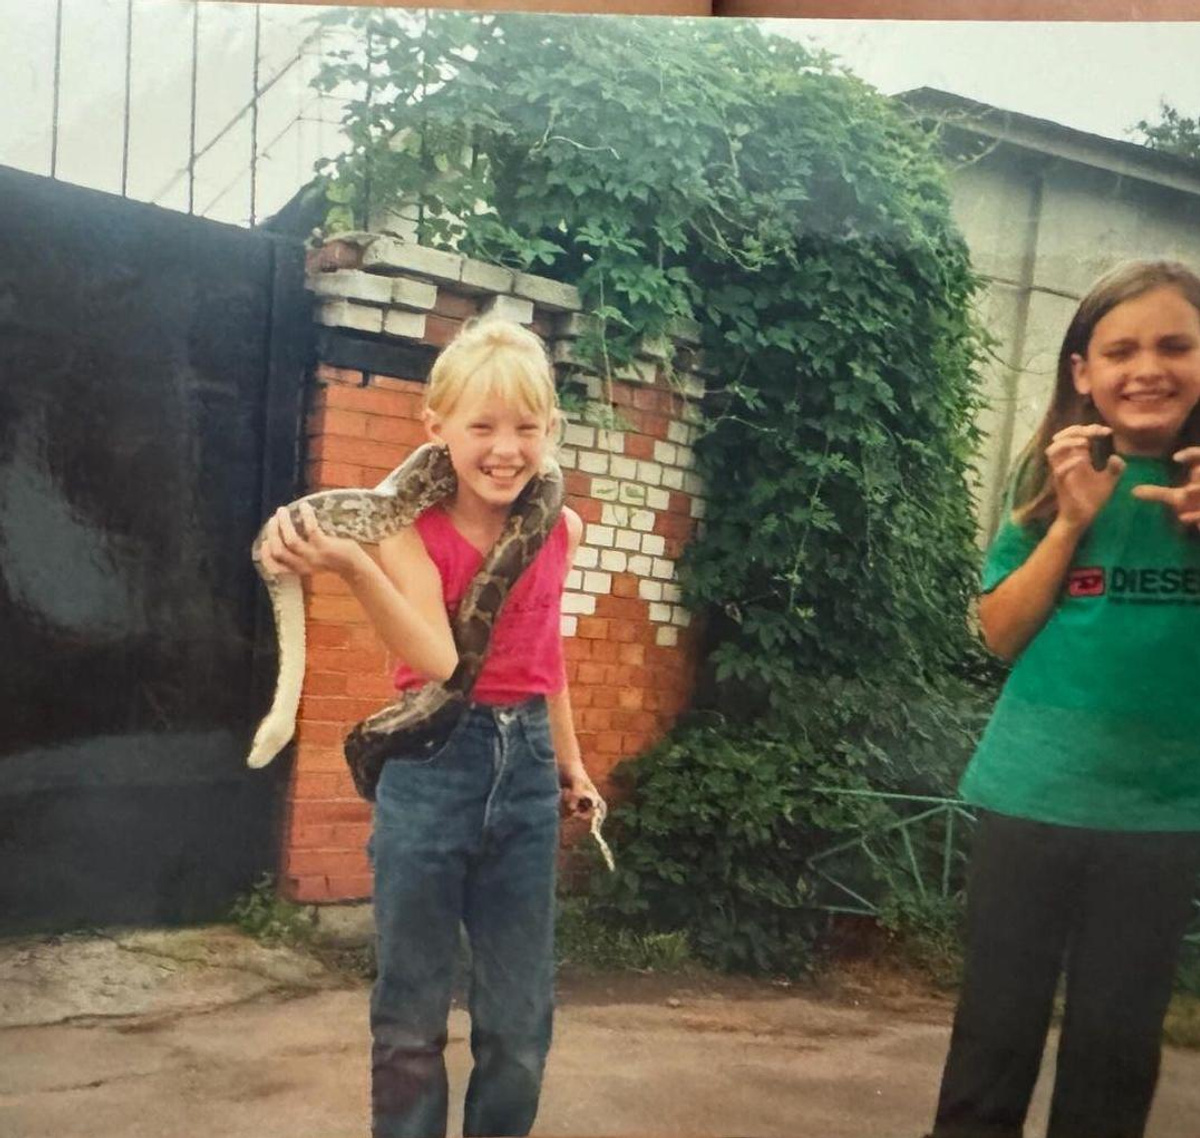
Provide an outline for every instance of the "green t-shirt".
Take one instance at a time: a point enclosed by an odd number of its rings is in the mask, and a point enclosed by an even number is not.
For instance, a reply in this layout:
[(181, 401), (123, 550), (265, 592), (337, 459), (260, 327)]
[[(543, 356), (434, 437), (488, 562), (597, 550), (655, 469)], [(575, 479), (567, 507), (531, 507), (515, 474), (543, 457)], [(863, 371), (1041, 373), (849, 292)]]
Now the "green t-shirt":
[[(1127, 466), (1113, 494), (1077, 548), (1058, 601), (1046, 623), (1018, 657), (959, 788), (965, 800), (1003, 814), (1066, 825), (1137, 831), (1200, 830), (1200, 557), (1200, 541), (1184, 533), (1167, 506), (1132, 498), (1130, 489), (1139, 483), (1170, 484), (1169, 461), (1127, 456)], [(1045, 529), (1019, 526), (1009, 520), (1000, 528), (985, 558), (982, 587), (989, 592), (1027, 559)]]

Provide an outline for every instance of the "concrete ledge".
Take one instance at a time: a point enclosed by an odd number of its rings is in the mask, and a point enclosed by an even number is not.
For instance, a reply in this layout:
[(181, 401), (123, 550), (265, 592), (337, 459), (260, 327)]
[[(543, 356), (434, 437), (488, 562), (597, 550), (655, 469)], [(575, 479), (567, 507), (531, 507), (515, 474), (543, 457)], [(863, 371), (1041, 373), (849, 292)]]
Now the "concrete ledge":
[(592, 315), (578, 311), (559, 315), (555, 320), (555, 335), (560, 338), (577, 338), (586, 333), (598, 333), (600, 329), (600, 321)]
[(464, 259), (461, 255), (433, 249), (401, 241), (395, 238), (382, 236), (377, 238), (363, 251), (362, 267), (379, 273), (393, 275), (412, 273), (441, 282), (458, 283), (461, 279)]
[(532, 301), (505, 294), (493, 296), (482, 305), (481, 312), (486, 315), (490, 315), (524, 325), (530, 324), (534, 318), (534, 305)]
[(364, 249), (380, 238), (381, 234), (369, 231), (351, 230), (330, 235), (323, 243), (327, 245), (331, 245), (340, 242)]
[(342, 269), (330, 272), (324, 272), (311, 275), (308, 280), (309, 287), (318, 296), (360, 301), (369, 304), (386, 305), (392, 301), (392, 288), (389, 280), (377, 275), (353, 269)]
[(402, 308), (424, 311), (432, 309), (437, 301), (437, 286), (428, 282), (406, 277), (396, 277), (392, 278), (380, 278), (386, 283), (391, 279), (390, 302)]
[(675, 346), (670, 338), (665, 336), (657, 337), (643, 337), (637, 345), (637, 351), (638, 357), (656, 361), (669, 361), (674, 356)]
[(355, 947), (372, 943), (375, 937), (373, 907), (368, 901), (359, 903), (320, 905), (315, 907), (316, 926), (315, 935), (322, 943), (338, 947)]
[(560, 339), (554, 341), (551, 347), (551, 358), (554, 363), (568, 365), (580, 371), (591, 374), (596, 374), (596, 366), (592, 361), (584, 359), (576, 354), (574, 341), (569, 339)]
[(461, 284), (465, 293), (491, 293), (500, 294), (509, 293), (513, 290), (515, 275), (514, 271), (506, 268), (470, 258), (463, 258)]
[(614, 377), (624, 381), (652, 385), (657, 381), (658, 371), (658, 363), (652, 360), (636, 358), (629, 364), (613, 370)]
[(380, 333), (383, 329), (384, 312), (381, 308), (373, 307), (344, 300), (335, 300), (318, 305), (316, 318), (319, 323), (333, 327), (343, 327), (365, 332)]
[(419, 312), (408, 311), (401, 309), (393, 309), (386, 312), (383, 322), (382, 330), (387, 335), (410, 339), (420, 339), (424, 336), (426, 327), (426, 314)]
[(526, 273), (516, 273), (513, 290), (516, 295), (530, 300), (540, 307), (553, 311), (567, 312), (580, 310), (582, 306), (578, 289), (571, 285)]

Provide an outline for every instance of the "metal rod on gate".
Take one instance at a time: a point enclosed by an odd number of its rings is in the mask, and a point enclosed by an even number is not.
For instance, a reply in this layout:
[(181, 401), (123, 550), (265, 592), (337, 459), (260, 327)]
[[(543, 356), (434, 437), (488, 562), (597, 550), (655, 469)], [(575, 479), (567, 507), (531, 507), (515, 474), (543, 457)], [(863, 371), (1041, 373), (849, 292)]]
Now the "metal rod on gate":
[[(326, 92), (322, 86), (318, 91), (318, 119), (324, 119)], [(324, 27), (319, 27), (318, 34), (318, 59), (324, 59), (325, 47)], [(317, 135), (317, 152), (322, 155), (325, 153), (324, 146), (324, 132), (318, 124)]]
[(943, 854), (942, 897), (949, 898), (950, 877), (954, 830), (955, 813), (952, 809), (947, 811), (945, 842)]
[(366, 136), (365, 153), (362, 226), (365, 231), (371, 226), (371, 209), (373, 161), (373, 102), (375, 91), (373, 69), (373, 28), (369, 22), (366, 31), (366, 91), (367, 113), (365, 130)]
[(61, 74), (62, 34), (64, 0), (57, 0), (55, 33), (53, 92), (52, 115), (51, 150), (50, 177), (56, 178)]
[[(315, 121), (305, 119), (302, 112), (314, 103), (314, 99), (303, 108), (301, 112), (292, 118), (263, 148), (259, 153), (260, 158), (268, 158), (272, 148), (293, 126), (302, 121)], [(209, 201), (202, 211), (202, 216), (207, 216), (213, 208), (217, 205), (237, 186), (240, 181), (241, 174), (237, 173), (222, 189), (213, 199)]]
[(252, 78), (253, 94), (251, 109), (250, 181), (250, 227), (254, 229), (256, 221), (257, 138), (259, 105), (259, 73), (261, 49), (261, 4), (255, 3), (254, 58)]
[(926, 897), (926, 891), (920, 868), (916, 858), (911, 839), (909, 826), (903, 824), (899, 829), (918, 892), (923, 901)]
[[(237, 125), (250, 108), (249, 102), (237, 111), (227, 123), (195, 154), (195, 160), (203, 157)], [(295, 55), (273, 76), (259, 89), (259, 96), (264, 95), (298, 62), (303, 58), (304, 49), (315, 36), (315, 31), (303, 42)], [(150, 200), (152, 204), (156, 203), (173, 188), (178, 181), (188, 173), (188, 166), (184, 165), (166, 182)]]
[(126, 47), (124, 89), (124, 113), (121, 191), (122, 198), (127, 195), (131, 106), (132, 35), (133, 23), (133, 0), (127, 0), (126, 25)]
[(193, 4), (192, 43), (192, 58), (190, 104), (189, 151), (188, 170), (188, 214), (194, 214), (196, 146), (197, 101), (198, 76), (199, 16), (200, 6), (198, 2)]

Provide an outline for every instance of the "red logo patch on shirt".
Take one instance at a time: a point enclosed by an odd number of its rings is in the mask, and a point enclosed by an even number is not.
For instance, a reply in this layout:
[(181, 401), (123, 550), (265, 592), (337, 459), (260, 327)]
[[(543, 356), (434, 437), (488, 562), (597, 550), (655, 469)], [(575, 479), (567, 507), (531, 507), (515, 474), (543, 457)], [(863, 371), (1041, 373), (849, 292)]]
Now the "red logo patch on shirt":
[(1069, 574), (1067, 582), (1067, 594), (1072, 597), (1084, 597), (1099, 596), (1105, 594), (1105, 572), (1103, 567), (1087, 567), (1075, 569)]

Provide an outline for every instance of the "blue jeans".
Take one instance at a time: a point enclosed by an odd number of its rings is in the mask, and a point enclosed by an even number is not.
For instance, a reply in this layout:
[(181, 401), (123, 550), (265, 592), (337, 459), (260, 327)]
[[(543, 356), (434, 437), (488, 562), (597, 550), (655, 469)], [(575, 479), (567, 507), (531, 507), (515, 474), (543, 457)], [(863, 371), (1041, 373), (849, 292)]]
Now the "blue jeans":
[(539, 697), (508, 708), (474, 704), (442, 749), (418, 760), (399, 756), (385, 763), (377, 790), (369, 852), (374, 866), (378, 970), (371, 1000), (373, 1138), (443, 1138), (446, 1132), (448, 1092), (444, 1053), (460, 922), (466, 927), (472, 959), (469, 999), (473, 1067), (465, 1102), (464, 1135), (494, 1138), (527, 1135), (535, 1119), (552, 1026), (554, 900), (560, 792), (545, 699)]

